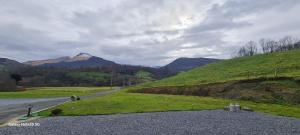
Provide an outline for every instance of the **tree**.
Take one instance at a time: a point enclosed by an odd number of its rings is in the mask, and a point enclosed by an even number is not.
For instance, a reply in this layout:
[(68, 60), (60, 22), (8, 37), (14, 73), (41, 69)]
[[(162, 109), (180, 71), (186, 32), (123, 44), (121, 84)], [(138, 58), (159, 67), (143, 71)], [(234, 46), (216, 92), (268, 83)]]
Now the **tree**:
[(14, 81), (15, 79), (16, 85), (18, 85), (21, 80), (22, 82), (22, 76), (18, 74), (11, 74), (10, 76)]
[(152, 76), (154, 76), (150, 73), (142, 70), (138, 72), (135, 74), (136, 79), (137, 77), (138, 83), (142, 83), (152, 81), (153, 80)]
[(241, 47), (239, 51), (238, 52), (238, 57), (240, 57), (247, 56), (246, 49), (245, 47)]
[(0, 89), (1, 87), (0, 91), (14, 91), (16, 90), (16, 86), (15, 82), (11, 79), (7, 73), (0, 73)]
[(239, 51), (238, 50), (238, 55), (239, 57), (248, 56), (252, 56), (258, 53), (257, 47), (257, 43), (253, 41), (250, 41), (246, 43), (245, 46), (241, 47)]
[(257, 47), (257, 43), (254, 41), (251, 41), (247, 42), (245, 46), (246, 50), (246, 53), (249, 55), (247, 56), (252, 56), (256, 54), (257, 54), (258, 50)]
[(299, 41), (295, 43), (294, 46), (295, 49), (299, 49), (300, 47), (300, 41)]

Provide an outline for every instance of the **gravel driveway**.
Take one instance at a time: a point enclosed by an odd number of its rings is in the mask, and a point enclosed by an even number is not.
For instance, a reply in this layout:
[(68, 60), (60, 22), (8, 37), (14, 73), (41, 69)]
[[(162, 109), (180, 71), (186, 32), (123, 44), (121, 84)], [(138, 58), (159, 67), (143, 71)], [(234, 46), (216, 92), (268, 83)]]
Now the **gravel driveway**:
[(281, 117), (252, 112), (244, 112), (238, 113), (228, 112), (221, 110), (214, 110), (210, 111), (200, 111), (178, 112), (145, 113), (109, 115), (91, 116), (63, 117), (56, 117), (40, 119), (32, 122), (40, 123), (40, 127), (8, 127), (0, 128), (0, 135), (32, 135), (36, 134), (43, 135), (92, 135), (96, 134), (103, 135), (155, 135), (159, 134), (164, 135), (229, 135), (300, 135), (300, 119)]

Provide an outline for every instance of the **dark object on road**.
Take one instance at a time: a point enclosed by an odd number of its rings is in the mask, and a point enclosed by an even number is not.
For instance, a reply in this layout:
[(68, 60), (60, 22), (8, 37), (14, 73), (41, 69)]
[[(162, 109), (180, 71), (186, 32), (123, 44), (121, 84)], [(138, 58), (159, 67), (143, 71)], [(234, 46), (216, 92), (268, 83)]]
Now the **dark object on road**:
[(77, 100), (80, 100), (82, 98), (78, 97), (77, 96)]
[(28, 106), (27, 117), (30, 117), (31, 115), (31, 111), (33, 106), (31, 105)]
[(51, 116), (56, 116), (62, 113), (64, 111), (61, 109), (55, 109), (51, 111)]

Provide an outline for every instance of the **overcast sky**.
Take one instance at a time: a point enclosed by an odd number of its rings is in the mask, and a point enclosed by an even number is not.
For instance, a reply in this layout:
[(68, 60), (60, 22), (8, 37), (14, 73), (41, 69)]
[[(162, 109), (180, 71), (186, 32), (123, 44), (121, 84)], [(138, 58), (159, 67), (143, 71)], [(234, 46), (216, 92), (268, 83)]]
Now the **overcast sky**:
[(179, 57), (194, 57), (229, 58), (244, 42), (261, 38), (277, 38), (289, 35), (300, 38), (300, 0), (104, 0), (9, 0), (0, 0), (0, 57), (4, 57), (14, 59), (23, 62), (29, 60), (35, 60), (53, 58), (64, 56), (71, 56), (84, 52), (123, 64), (146, 65), (156, 66), (165, 64)]

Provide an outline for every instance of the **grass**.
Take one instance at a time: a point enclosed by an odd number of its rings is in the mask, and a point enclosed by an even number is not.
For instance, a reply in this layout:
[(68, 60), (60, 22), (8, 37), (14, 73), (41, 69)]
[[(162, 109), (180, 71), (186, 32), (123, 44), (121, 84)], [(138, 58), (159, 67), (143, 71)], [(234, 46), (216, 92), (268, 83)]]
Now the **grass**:
[(248, 57), (244, 57), (227, 60), (221, 61), (204, 66), (185, 72), (179, 74), (173, 77), (167, 78), (160, 81), (145, 84), (144, 87), (149, 87), (172, 86), (180, 86), (193, 85), (206, 84), (220, 82), (226, 82), (236, 80), (240, 80), (263, 77), (269, 77), (271, 78), (275, 76), (275, 71), (277, 71), (277, 76), (287, 77), (300, 78), (300, 60), (299, 62), (300, 54), (300, 50), (294, 50), (292, 51), (282, 52), (278, 53), (266, 54), (262, 54)]
[(184, 111), (182, 110), (190, 111), (201, 110), (222, 109), (226, 105), (232, 102), (235, 103), (237, 102), (244, 106), (250, 107), (256, 111), (261, 112), (277, 115), (293, 117), (300, 118), (300, 110), (299, 106), (293, 105), (266, 104), (237, 100), (228, 100), (224, 99), (207, 97), (187, 96), (165, 95), (150, 94), (128, 93), (126, 91), (122, 91), (117, 93), (103, 97), (85, 100), (66, 103), (58, 106), (52, 109), (40, 112), (39, 115), (44, 116), (50, 116), (51, 110), (59, 108), (63, 110), (62, 116), (91, 115), (108, 114), (127, 113), (157, 112), (172, 111)]
[(25, 91), (15, 92), (0, 92), (0, 99), (3, 98), (41, 98), (60, 97), (66, 97), (74, 95), (82, 96), (101, 91), (109, 90), (111, 88), (107, 87), (42, 87), (38, 88), (30, 88)]

